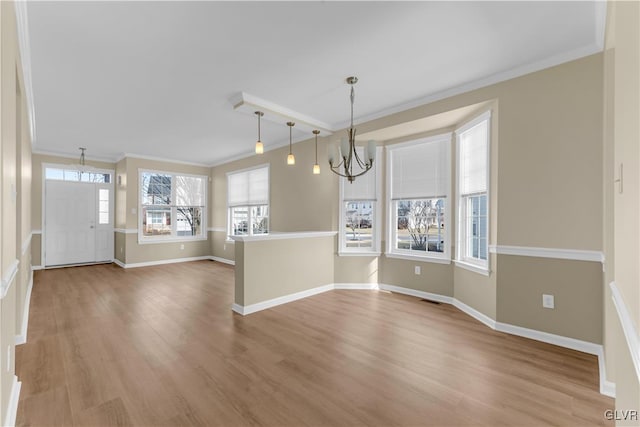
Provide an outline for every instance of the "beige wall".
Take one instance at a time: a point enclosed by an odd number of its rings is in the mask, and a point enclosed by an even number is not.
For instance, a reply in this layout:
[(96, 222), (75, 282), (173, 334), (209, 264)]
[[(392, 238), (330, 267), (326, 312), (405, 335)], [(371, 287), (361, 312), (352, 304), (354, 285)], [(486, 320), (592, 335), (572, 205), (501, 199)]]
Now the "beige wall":
[[(605, 201), (604, 218), (604, 248), (606, 260), (604, 312), (605, 310), (604, 333), (605, 354), (607, 358), (607, 377), (616, 383), (616, 410), (640, 410), (640, 379), (635, 372), (631, 354), (639, 349), (630, 349), (625, 338), (621, 321), (606, 285), (613, 280), (620, 292), (636, 334), (640, 331), (640, 242), (640, 32), (640, 4), (636, 2), (609, 2), (606, 33), (606, 47), (604, 69), (604, 146), (604, 197)], [(613, 182), (620, 177), (619, 166), (623, 163), (623, 191)], [(637, 425), (637, 421), (618, 422), (617, 425)]]
[(236, 277), (235, 288), (236, 304), (246, 306), (333, 283), (334, 260), (333, 253), (335, 242), (335, 236), (253, 241), (236, 243)]
[[(16, 335), (21, 333), (26, 294), (31, 276), (30, 244), (31, 224), (30, 212), (31, 198), (31, 140), (28, 125), (29, 121), (24, 100), (22, 71), (17, 44), (17, 35), (14, 6), (13, 2), (0, 2), (0, 105), (0, 209), (1, 215), (0, 224), (0, 278), (9, 281), (7, 293), (0, 301), (0, 422), (6, 422), (15, 374), (15, 349)], [(12, 279), (13, 267), (16, 261), (19, 262), (17, 271)]]

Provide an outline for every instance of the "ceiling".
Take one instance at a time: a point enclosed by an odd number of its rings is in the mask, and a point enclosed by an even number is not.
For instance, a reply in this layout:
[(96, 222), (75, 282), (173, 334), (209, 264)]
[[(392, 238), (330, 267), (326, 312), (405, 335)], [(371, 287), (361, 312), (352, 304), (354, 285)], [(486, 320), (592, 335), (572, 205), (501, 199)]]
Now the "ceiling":
[[(252, 153), (256, 137), (256, 118), (252, 113), (233, 110), (233, 100), (242, 92), (339, 129), (349, 125), (349, 88), (344, 78), (356, 75), (355, 119), (357, 123), (600, 51), (603, 45), (605, 4), (601, 2), (170, 2), (28, 2), (25, 6), (26, 24), (19, 25), (21, 42), (28, 55), (23, 61), (31, 86), (35, 152), (77, 155), (79, 146), (87, 147), (87, 158), (115, 160), (127, 154), (211, 165)], [(288, 127), (283, 123), (262, 122), (262, 138), (266, 150), (288, 143)], [(312, 137), (294, 128), (295, 141)]]

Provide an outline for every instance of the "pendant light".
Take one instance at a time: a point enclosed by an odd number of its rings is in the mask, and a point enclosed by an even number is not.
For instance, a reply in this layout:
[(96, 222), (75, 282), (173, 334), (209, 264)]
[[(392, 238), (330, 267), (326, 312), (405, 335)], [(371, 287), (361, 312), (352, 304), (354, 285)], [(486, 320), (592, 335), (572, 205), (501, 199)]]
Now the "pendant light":
[(320, 167), (318, 163), (318, 155), (317, 150), (318, 138), (318, 134), (321, 132), (318, 130), (313, 130), (312, 132), (315, 136), (315, 163), (313, 166), (313, 174), (320, 174)]
[[(356, 129), (353, 124), (353, 111), (355, 95), (354, 86), (358, 81), (357, 77), (347, 77), (346, 82), (351, 86), (350, 95), (351, 113), (350, 122), (350, 126), (348, 130), (348, 138), (343, 138), (341, 142), (340, 151), (336, 149), (332, 149), (329, 154), (329, 162), (331, 171), (347, 179), (352, 184), (356, 177), (363, 175), (372, 168), (375, 157), (375, 142), (370, 140), (363, 159), (361, 159), (357, 152), (355, 142)], [(358, 168), (354, 170), (356, 163)]]
[(290, 150), (289, 154), (287, 158), (287, 165), (295, 165), (295, 158), (293, 154), (292, 153), (292, 127), (296, 125), (295, 124), (294, 122), (287, 122), (287, 126), (289, 126), (290, 132)]
[(256, 111), (255, 114), (257, 115), (258, 119), (258, 138), (255, 147), (255, 153), (258, 154), (263, 154), (264, 150), (264, 147), (262, 141), (261, 143), (260, 128), (260, 121), (261, 117), (265, 114), (261, 111)]

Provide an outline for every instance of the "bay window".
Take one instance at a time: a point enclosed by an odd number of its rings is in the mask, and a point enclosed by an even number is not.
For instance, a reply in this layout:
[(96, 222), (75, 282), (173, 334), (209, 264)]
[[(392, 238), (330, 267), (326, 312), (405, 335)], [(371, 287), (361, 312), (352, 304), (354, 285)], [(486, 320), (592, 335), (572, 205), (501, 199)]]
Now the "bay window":
[(450, 133), (388, 146), (387, 166), (389, 222), (388, 246), (386, 255), (390, 257), (415, 258), (437, 262), (450, 262), (450, 226), (449, 221), (450, 199), (450, 156), (451, 134)]

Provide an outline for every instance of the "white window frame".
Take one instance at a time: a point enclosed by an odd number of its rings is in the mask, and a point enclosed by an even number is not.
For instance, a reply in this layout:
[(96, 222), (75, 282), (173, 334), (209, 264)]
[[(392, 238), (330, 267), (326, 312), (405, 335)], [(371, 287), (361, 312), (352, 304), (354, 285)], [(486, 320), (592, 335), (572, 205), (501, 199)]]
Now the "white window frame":
[[(381, 218), (383, 210), (382, 207), (382, 196), (381, 192), (382, 186), (382, 163), (383, 147), (379, 145), (376, 149), (376, 159), (374, 162), (373, 173), (375, 173), (376, 196), (375, 200), (363, 199), (360, 200), (344, 199), (344, 191), (345, 185), (350, 185), (347, 179), (342, 177), (339, 178), (339, 231), (338, 233), (339, 243), (338, 256), (381, 256), (381, 233), (382, 223)], [(372, 245), (370, 248), (362, 247), (347, 247), (345, 213), (345, 204), (348, 202), (367, 202), (372, 201), (373, 218), (372, 225), (374, 232), (372, 239)]]
[[(138, 244), (150, 244), (176, 242), (185, 242), (207, 240), (208, 238), (207, 226), (208, 214), (208, 185), (209, 177), (205, 175), (201, 175), (185, 173), (146, 169), (139, 168), (138, 171), (138, 191), (137, 195), (138, 201)], [(175, 205), (167, 205), (167, 209), (171, 210), (171, 235), (165, 236), (144, 236), (143, 221), (142, 186), (142, 176), (144, 173), (172, 175), (171, 199), (173, 203), (176, 199), (176, 189), (174, 177), (179, 176), (198, 178), (202, 179), (204, 183), (204, 205), (202, 214), (201, 235), (193, 236), (177, 236), (177, 209)]]
[[(452, 176), (451, 163), (451, 153), (453, 132), (447, 132), (441, 134), (402, 143), (394, 144), (386, 146), (386, 192), (387, 214), (387, 240), (385, 256), (389, 258), (393, 258), (429, 262), (443, 264), (451, 264), (451, 246), (452, 232), (451, 219), (452, 201), (451, 180)], [(445, 202), (445, 211), (444, 218), (447, 231), (445, 235), (444, 251), (441, 253), (425, 251), (425, 254), (420, 254), (416, 251), (401, 249), (397, 249), (395, 246), (397, 235), (397, 213), (396, 204), (392, 197), (392, 156), (394, 150), (411, 146), (433, 143), (434, 142), (446, 142), (448, 145), (448, 160), (449, 172), (447, 177), (446, 194), (442, 195), (427, 195), (406, 200), (415, 200), (436, 198), (444, 196)]]
[[(491, 118), (491, 110), (483, 113), (471, 120), (465, 123), (455, 131), (456, 139), (456, 199), (457, 205), (456, 238), (456, 254), (455, 265), (474, 272), (488, 276), (490, 273), (490, 253), (489, 249), (490, 243), (490, 234), (491, 228), (490, 224), (491, 202), (490, 186), (491, 180), (491, 127), (492, 123)], [(483, 122), (487, 121), (486, 191), (474, 194), (462, 194), (461, 190), (460, 143), (460, 134)], [(466, 202), (468, 197), (475, 195), (482, 195), (486, 194), (487, 215), (486, 226), (487, 245), (486, 249), (487, 259), (483, 260), (476, 258), (466, 256), (467, 249), (466, 245), (467, 239), (467, 232), (465, 224), (467, 215), (466, 208), (467, 210)]]
[[(227, 231), (226, 243), (235, 243), (235, 241), (230, 237), (235, 235), (232, 232), (232, 219), (231, 210), (234, 208), (243, 207), (247, 207), (247, 228), (249, 237), (253, 235), (253, 229), (250, 225), (252, 220), (250, 207), (255, 206), (266, 206), (268, 214), (267, 219), (267, 233), (260, 235), (268, 235), (271, 229), (270, 222), (271, 218), (270, 199), (270, 184), (271, 180), (270, 173), (270, 163), (263, 164), (238, 170), (230, 171), (226, 173), (227, 181), (227, 228), (226, 233)], [(267, 204), (254, 205), (229, 206), (229, 182), (228, 177), (234, 174), (246, 172), (253, 170), (261, 169), (266, 167), (268, 179), (267, 192)]]

